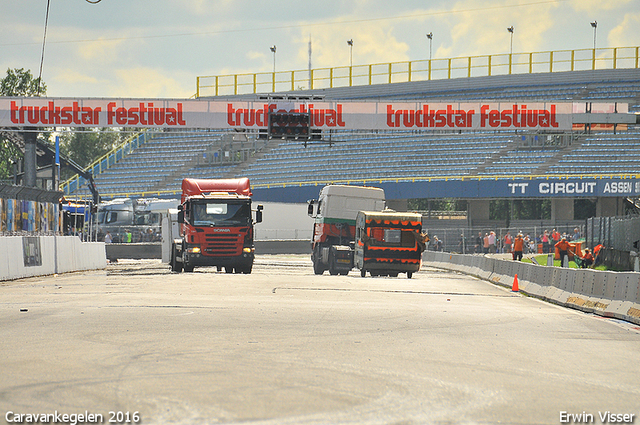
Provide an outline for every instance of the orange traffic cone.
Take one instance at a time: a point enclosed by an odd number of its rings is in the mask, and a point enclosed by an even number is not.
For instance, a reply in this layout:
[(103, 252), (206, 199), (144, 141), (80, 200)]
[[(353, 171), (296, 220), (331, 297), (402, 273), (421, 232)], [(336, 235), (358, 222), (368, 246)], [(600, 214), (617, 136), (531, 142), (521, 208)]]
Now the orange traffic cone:
[(512, 292), (519, 292), (518, 279), (518, 277), (516, 273), (515, 275), (512, 287)]

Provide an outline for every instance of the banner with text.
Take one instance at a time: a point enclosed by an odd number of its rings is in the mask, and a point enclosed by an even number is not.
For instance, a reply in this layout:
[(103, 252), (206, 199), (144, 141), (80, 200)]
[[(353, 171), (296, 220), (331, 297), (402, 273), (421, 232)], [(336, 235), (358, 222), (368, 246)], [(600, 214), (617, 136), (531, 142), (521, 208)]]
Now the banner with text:
[(572, 130), (572, 116), (577, 107), (570, 102), (530, 103), (498, 102), (452, 103), (392, 102), (301, 102), (280, 101), (276, 102), (148, 99), (127, 99), (0, 97), (0, 126), (7, 127), (130, 127), (183, 128), (250, 129), (268, 128), (268, 114), (275, 112), (301, 112), (310, 114), (312, 128), (320, 129), (423, 130), (480, 130), (484, 129), (543, 130)]

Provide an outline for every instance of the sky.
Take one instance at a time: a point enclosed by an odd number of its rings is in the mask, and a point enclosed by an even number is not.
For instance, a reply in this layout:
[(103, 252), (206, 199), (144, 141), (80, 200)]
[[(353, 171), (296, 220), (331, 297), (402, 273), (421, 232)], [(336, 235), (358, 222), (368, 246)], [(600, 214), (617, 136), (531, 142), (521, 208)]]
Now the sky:
[[(598, 48), (640, 46), (640, 0), (349, 0), (295, 1), (269, 0), (100, 0), (96, 5), (84, 0), (50, 0), (42, 74), (49, 97), (189, 98), (196, 93), (196, 76), (205, 76), (269, 72), (273, 70), (274, 56), (269, 47), (276, 45), (275, 61), (277, 71), (307, 70), (309, 66), (309, 43), (311, 39), (311, 65), (313, 69), (349, 66), (351, 51), (353, 65), (422, 60), (428, 59), (430, 47), (426, 33), (433, 33), (431, 51), (432, 59), (509, 53), (511, 36), (506, 27), (514, 26), (513, 53), (594, 48), (594, 30), (590, 23), (597, 20), (596, 41)], [(8, 68), (26, 68), (38, 77), (42, 58), (47, 0), (0, 0), (0, 76), (4, 77)], [(353, 40), (352, 51), (346, 41)]]

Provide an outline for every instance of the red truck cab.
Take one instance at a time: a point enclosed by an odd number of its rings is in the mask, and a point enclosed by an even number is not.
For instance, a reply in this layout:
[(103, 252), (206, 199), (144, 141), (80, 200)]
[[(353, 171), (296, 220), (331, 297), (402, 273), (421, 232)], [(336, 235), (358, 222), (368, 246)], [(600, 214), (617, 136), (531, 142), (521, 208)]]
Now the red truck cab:
[(254, 236), (254, 224), (262, 222), (262, 205), (257, 206), (255, 223), (252, 217), (252, 194), (249, 178), (212, 180), (185, 178), (182, 183), (182, 191), (181, 204), (178, 208), (178, 221), (180, 225), (180, 239), (173, 240), (171, 259), (172, 270), (190, 272), (197, 266), (216, 266), (220, 271), (223, 267), (227, 273), (251, 273), (255, 255)]

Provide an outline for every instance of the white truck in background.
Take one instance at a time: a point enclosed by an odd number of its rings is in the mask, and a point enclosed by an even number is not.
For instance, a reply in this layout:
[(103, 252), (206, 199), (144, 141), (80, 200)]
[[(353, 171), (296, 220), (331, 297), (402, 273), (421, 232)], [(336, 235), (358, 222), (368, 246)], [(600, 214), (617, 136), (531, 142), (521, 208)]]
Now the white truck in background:
[(359, 211), (381, 211), (385, 209), (385, 194), (383, 189), (372, 187), (344, 185), (327, 185), (320, 191), (318, 199), (308, 201), (308, 215), (315, 219), (313, 229), (311, 245), (312, 251), (311, 259), (313, 264), (315, 274), (319, 275), (328, 270), (331, 275), (341, 274), (346, 275), (353, 267), (353, 260), (356, 218)]

